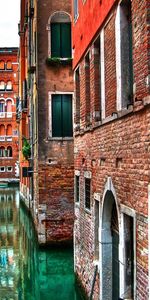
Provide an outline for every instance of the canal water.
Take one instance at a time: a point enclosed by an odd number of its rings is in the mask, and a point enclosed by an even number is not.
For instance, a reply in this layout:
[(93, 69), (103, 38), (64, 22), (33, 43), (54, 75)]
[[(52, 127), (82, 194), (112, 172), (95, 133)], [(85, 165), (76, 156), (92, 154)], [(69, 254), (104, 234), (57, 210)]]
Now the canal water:
[(19, 198), (19, 191), (15, 188), (0, 190), (0, 300), (82, 300), (75, 286), (73, 268), (73, 253), (71, 249), (47, 249), (47, 250), (39, 248), (37, 243), (33, 225), (28, 213), (20, 203)]

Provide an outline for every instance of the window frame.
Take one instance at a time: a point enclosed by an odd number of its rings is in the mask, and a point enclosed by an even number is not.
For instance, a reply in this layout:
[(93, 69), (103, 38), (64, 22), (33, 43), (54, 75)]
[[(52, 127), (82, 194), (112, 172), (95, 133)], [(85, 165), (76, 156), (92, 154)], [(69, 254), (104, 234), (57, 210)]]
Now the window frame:
[[(80, 171), (75, 171), (75, 195), (74, 193), (75, 203), (76, 205), (80, 205)], [(77, 186), (77, 177), (78, 179), (78, 189)]]
[[(91, 201), (92, 197), (91, 199), (92, 195), (92, 182), (91, 178), (92, 180), (92, 175), (90, 171), (85, 171), (84, 176), (84, 207), (86, 211), (91, 213), (91, 206), (92, 206)], [(90, 181), (90, 187), (89, 194), (90, 194), (89, 196), (90, 200), (89, 205), (90, 203), (89, 207), (85, 204), (87, 204), (86, 197), (87, 199), (87, 193), (88, 191), (86, 189), (86, 182), (87, 180)]]
[[(4, 173), (5, 171), (5, 166), (0, 166), (0, 173)], [(2, 168), (4, 168), (3, 172), (2, 169)]]
[[(51, 54), (51, 25), (53, 23), (70, 23), (70, 27), (71, 26), (72, 20), (71, 16), (68, 12), (64, 11), (56, 11), (56, 12), (52, 14), (49, 18), (48, 23), (46, 28), (48, 32), (48, 56), (49, 58), (53, 58), (53, 56)], [(66, 21), (63, 20), (62, 18), (62, 21), (60, 16), (61, 14), (65, 16), (66, 16)], [(72, 58), (72, 36), (71, 37), (71, 56), (70, 58)], [(69, 58), (68, 57), (62, 57), (62, 58), (60, 57), (61, 60), (65, 60)], [(72, 31), (71, 30), (71, 35), (72, 35)], [(55, 19), (56, 16), (56, 21)], [(67, 19), (68, 17), (68, 21)], [(54, 18), (54, 22), (53, 20)]]
[[(48, 117), (49, 121), (48, 125), (49, 123), (48, 132), (48, 139), (59, 140), (73, 140), (73, 135), (70, 137), (53, 137), (52, 130), (52, 107), (53, 95), (71, 95), (72, 97), (72, 127), (73, 125), (74, 108), (74, 93), (72, 92), (50, 92), (48, 93), (49, 105), (49, 115)], [(73, 131), (73, 128), (72, 129)]]

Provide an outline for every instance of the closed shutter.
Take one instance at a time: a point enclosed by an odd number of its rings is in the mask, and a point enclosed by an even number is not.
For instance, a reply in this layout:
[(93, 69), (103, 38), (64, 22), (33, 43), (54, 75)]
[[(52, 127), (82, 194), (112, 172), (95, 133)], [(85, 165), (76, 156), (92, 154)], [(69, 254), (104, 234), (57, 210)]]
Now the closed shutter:
[(60, 49), (60, 40), (61, 42), (60, 36), (61, 32), (60, 34), (60, 24), (58, 23), (52, 23), (51, 26), (51, 57), (59, 57), (61, 56)]
[(71, 24), (69, 23), (62, 23), (61, 26), (61, 57), (68, 58), (72, 57), (71, 56)]
[(62, 122), (61, 105), (61, 95), (55, 95), (53, 96), (52, 107), (52, 127), (53, 137), (61, 137), (62, 135), (62, 125), (61, 127)]
[(73, 134), (72, 115), (72, 96), (63, 94), (64, 95), (53, 95), (52, 106), (52, 136), (55, 137), (71, 137)]
[(63, 133), (63, 137), (71, 137), (73, 135), (72, 126), (72, 96), (70, 95), (62, 95), (62, 119)]

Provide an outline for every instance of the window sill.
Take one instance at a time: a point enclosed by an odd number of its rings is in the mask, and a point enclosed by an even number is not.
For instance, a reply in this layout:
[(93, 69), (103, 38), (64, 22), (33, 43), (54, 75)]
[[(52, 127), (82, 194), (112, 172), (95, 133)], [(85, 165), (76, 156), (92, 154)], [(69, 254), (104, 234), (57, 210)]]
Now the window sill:
[(73, 141), (74, 138), (72, 137), (48, 137), (48, 141)]
[(55, 67), (60, 66), (68, 66), (68, 65), (72, 66), (72, 58), (67, 58), (53, 57), (49, 57), (47, 58), (46, 59), (46, 65), (49, 66), (57, 66)]

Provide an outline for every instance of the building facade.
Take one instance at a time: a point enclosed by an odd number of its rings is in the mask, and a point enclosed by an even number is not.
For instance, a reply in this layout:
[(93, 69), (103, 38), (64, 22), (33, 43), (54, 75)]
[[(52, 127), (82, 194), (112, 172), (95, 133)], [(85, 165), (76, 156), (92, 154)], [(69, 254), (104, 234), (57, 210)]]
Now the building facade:
[(18, 160), (18, 128), (16, 120), (16, 104), (18, 93), (18, 48), (0, 48), (0, 182), (15, 182), (19, 181)]
[(135, 299), (141, 300), (149, 299), (148, 278), (148, 211), (150, 175), (149, 170), (150, 97), (149, 32), (149, 1), (145, 0), (141, 2), (135, 0), (129, 1), (101, 1), (93, 0), (81, 1), (75, 0), (73, 7), (73, 38), (75, 90), (75, 107), (74, 111), (75, 127), (74, 149), (75, 163), (75, 236), (74, 242), (75, 252), (75, 271), (78, 279), (90, 299), (100, 300)]
[[(73, 83), (72, 60), (71, 31), (71, 3), (68, 1), (59, 2), (58, 1), (21, 1), (20, 41), (24, 59), (20, 56), (21, 69), (24, 63), (23, 70), (24, 74), (20, 83), (20, 88), (25, 77), (27, 84), (27, 106), (26, 115), (24, 120), (26, 130), (25, 143), (29, 143), (31, 152), (29, 156), (25, 158), (22, 154), (24, 143), (20, 149), (20, 154), (23, 160), (26, 165), (22, 165), (21, 194), (25, 201), (32, 211), (37, 228), (39, 241), (41, 244), (50, 243), (68, 242), (72, 240), (73, 232), (73, 211), (74, 177), (73, 144)], [(20, 127), (23, 122), (23, 116), (20, 119)], [(22, 89), (20, 101), (21, 101), (23, 89)], [(22, 132), (22, 140), (25, 136)]]

